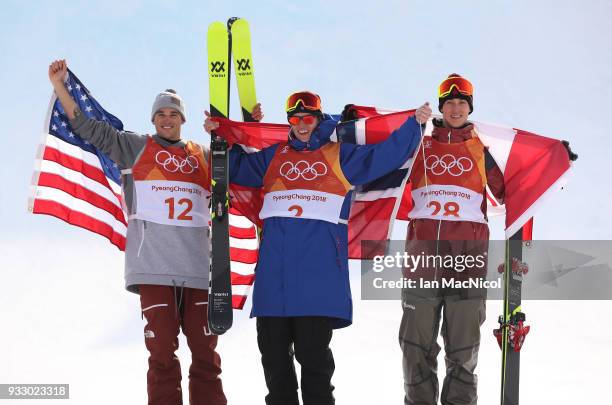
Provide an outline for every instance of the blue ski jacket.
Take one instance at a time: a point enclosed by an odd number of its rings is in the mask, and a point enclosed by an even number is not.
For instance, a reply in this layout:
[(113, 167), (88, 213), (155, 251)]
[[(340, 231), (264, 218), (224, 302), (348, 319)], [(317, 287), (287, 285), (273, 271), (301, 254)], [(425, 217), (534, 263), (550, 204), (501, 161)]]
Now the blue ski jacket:
[[(349, 190), (342, 206), (340, 223), (336, 224), (322, 220), (286, 217), (271, 217), (264, 219), (262, 235), (253, 293), (253, 304), (251, 317), (267, 316), (274, 317), (322, 316), (333, 318), (333, 328), (348, 327), (352, 322), (352, 304), (348, 268), (348, 229), (346, 224), (350, 212), (351, 194)], [(369, 145), (341, 144), (339, 151), (341, 171), (352, 185), (361, 185), (372, 181), (403, 165), (413, 153), (420, 141), (420, 127), (412, 116), (382, 143)], [(230, 182), (245, 186), (262, 187), (265, 174), (279, 145), (273, 145), (258, 152), (248, 154), (239, 147), (232, 147), (229, 156), (229, 170)], [(328, 143), (336, 128), (337, 122), (326, 118), (313, 132), (309, 141), (305, 143), (293, 137), (289, 138), (289, 145), (297, 151), (315, 150)]]

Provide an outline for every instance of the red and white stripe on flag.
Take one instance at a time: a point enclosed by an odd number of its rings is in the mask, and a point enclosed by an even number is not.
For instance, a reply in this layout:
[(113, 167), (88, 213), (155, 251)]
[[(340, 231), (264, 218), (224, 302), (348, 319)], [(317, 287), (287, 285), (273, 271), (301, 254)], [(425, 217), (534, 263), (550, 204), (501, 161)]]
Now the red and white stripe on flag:
[(49, 133), (51, 118), (57, 98), (52, 96), (45, 122), (45, 132), (38, 147), (28, 207), (32, 213), (51, 215), (70, 223), (106, 237), (110, 242), (121, 250), (125, 250), (125, 240), (127, 228), (127, 218), (123, 210), (120, 186), (106, 176), (102, 167), (99, 157), (95, 154)]
[(251, 288), (255, 279), (255, 268), (258, 257), (258, 246), (257, 231), (255, 225), (247, 218), (234, 208), (231, 208), (229, 220), (230, 224), (230, 248), (231, 270), (232, 298), (232, 304), (234, 308), (241, 309), (243, 308)]

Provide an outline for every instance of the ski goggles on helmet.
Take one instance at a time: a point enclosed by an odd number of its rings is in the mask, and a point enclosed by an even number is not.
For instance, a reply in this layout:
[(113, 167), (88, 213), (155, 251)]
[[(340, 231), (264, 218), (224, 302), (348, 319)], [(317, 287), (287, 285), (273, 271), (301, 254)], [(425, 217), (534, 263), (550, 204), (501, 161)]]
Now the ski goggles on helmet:
[(303, 121), (305, 125), (310, 125), (316, 122), (316, 116), (312, 115), (307, 115), (301, 116), (293, 115), (295, 116), (288, 117), (288, 121), (291, 125), (295, 126), (299, 124), (300, 121)]
[(306, 91), (291, 94), (287, 99), (286, 104), (286, 111), (288, 114), (296, 111), (301, 104), (301, 109), (313, 111), (321, 111), (321, 99), (317, 94)]
[(460, 76), (453, 76), (446, 79), (440, 84), (439, 89), (438, 98), (444, 98), (452, 93), (454, 88), (459, 93), (465, 96), (473, 96), (473, 87), (470, 81)]

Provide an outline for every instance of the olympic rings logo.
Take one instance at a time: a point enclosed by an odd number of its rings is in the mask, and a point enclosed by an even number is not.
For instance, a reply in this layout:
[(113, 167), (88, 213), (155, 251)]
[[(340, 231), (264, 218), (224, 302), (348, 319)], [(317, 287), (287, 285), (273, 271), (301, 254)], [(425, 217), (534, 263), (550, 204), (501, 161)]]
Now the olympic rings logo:
[(294, 181), (301, 177), (303, 179), (309, 181), (315, 180), (318, 176), (324, 176), (328, 170), (326, 165), (320, 161), (309, 164), (306, 160), (301, 160), (294, 164), (293, 162), (286, 162), (282, 164), (278, 173), (289, 181)]
[(446, 154), (441, 157), (434, 155), (428, 156), (425, 161), (425, 169), (430, 170), (432, 174), (438, 176), (447, 173), (456, 178), (466, 172), (468, 172), (473, 169), (474, 164), (472, 160), (466, 157), (455, 158), (452, 154)]
[(160, 165), (167, 171), (173, 173), (179, 171), (184, 174), (190, 174), (194, 172), (199, 167), (199, 163), (197, 159), (193, 156), (189, 155), (184, 159), (179, 156), (174, 155), (169, 152), (165, 150), (162, 150), (157, 153), (155, 157), (155, 161)]

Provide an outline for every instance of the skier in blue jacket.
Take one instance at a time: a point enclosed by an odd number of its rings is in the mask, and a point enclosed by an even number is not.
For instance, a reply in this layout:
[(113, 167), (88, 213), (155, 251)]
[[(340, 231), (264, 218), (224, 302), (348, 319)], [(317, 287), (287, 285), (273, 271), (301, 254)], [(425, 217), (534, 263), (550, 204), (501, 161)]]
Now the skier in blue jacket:
[[(322, 113), (320, 96), (304, 91), (291, 94), (287, 100), (286, 111), (291, 128), (286, 142), (271, 146), (256, 153), (248, 154), (238, 147), (231, 148), (229, 168), (230, 181), (239, 185), (264, 188), (264, 201), (260, 216), (263, 220), (263, 230), (253, 293), (252, 317), (257, 317), (258, 346), (261, 352), (266, 382), (269, 392), (265, 399), (268, 405), (298, 405), (297, 380), (293, 360), (294, 354), (300, 366), (303, 405), (334, 404), (331, 380), (335, 365), (329, 345), (333, 329), (349, 326), (352, 322), (352, 304), (348, 268), (348, 240), (347, 223), (350, 207), (350, 191), (352, 186), (368, 183), (403, 165), (419, 144), (421, 133), (419, 123), (424, 123), (431, 115), (431, 108), (426, 103), (384, 142), (372, 145), (359, 145), (330, 142), (338, 123)], [(220, 125), (208, 118), (203, 126), (209, 133)]]

